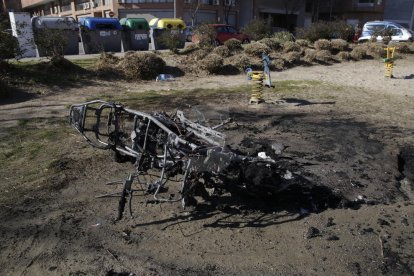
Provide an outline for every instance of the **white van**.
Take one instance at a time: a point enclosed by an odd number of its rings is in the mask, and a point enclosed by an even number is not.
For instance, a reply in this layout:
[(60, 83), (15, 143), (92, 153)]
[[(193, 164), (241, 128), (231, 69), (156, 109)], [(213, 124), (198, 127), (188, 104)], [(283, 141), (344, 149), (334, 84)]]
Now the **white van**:
[[(396, 23), (387, 21), (373, 21), (365, 23), (363, 27), (361, 35), (357, 42), (366, 42), (370, 40), (374, 35), (379, 33), (387, 29), (391, 31), (392, 35), (391, 40), (396, 42), (401, 41), (413, 41), (413, 36), (414, 36), (413, 32)], [(380, 35), (376, 36), (377, 41), (382, 41), (383, 37)]]

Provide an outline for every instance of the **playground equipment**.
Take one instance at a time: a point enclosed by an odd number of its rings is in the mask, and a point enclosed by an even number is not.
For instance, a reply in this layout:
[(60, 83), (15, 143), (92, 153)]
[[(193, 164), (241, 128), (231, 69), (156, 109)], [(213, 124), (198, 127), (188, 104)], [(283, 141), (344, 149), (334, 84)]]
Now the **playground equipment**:
[(383, 49), (386, 51), (386, 58), (382, 59), (385, 63), (385, 77), (392, 78), (393, 78), (393, 74), (394, 60), (395, 47), (388, 47)]
[(249, 101), (249, 104), (258, 104), (264, 101), (263, 98), (263, 86), (270, 87), (272, 87), (272, 85), (269, 66), (271, 63), (269, 56), (264, 53), (262, 53), (262, 58), (264, 65), (264, 70), (262, 71), (252, 71), (251, 69), (246, 71), (248, 76), (248, 79), (253, 81), (255, 82), (252, 88), (252, 92), (251, 97)]

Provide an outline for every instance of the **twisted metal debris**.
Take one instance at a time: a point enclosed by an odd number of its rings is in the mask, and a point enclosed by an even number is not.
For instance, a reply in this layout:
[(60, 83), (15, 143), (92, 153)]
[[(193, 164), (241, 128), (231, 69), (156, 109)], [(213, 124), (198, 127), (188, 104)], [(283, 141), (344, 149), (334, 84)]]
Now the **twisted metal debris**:
[[(70, 122), (86, 140), (93, 147), (106, 150), (113, 150), (116, 162), (132, 162), (136, 169), (123, 182), (122, 192), (98, 196), (102, 197), (115, 196), (120, 197), (117, 220), (122, 219), (127, 199), (129, 199), (129, 211), (132, 217), (132, 197), (134, 192), (139, 191), (153, 195), (153, 201), (160, 202), (182, 202), (183, 207), (193, 204), (196, 196), (209, 197), (207, 190), (211, 191), (223, 189), (229, 191), (243, 191), (256, 194), (279, 192), (288, 186), (290, 177), (283, 177), (287, 172), (279, 168), (274, 160), (267, 158), (251, 157), (237, 154), (225, 146), (226, 135), (216, 130), (230, 121), (224, 121), (213, 127), (207, 127), (187, 119), (182, 111), (178, 111), (172, 116), (160, 112), (150, 114), (130, 109), (120, 104), (97, 100), (75, 105), (70, 108)], [(181, 185), (177, 194), (164, 195), (172, 182), (177, 182)], [(139, 184), (140, 189), (133, 189), (133, 183)], [(154, 176), (158, 179), (148, 181), (148, 176)]]

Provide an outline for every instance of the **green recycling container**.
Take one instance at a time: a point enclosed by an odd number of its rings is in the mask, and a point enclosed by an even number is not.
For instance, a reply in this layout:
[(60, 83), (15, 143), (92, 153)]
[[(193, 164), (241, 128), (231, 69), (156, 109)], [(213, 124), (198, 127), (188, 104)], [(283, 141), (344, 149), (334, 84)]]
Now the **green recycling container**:
[(122, 40), (124, 51), (128, 51), (147, 50), (149, 49), (149, 32), (150, 28), (148, 23), (145, 18), (121, 18), (120, 23), (123, 28), (123, 35)]

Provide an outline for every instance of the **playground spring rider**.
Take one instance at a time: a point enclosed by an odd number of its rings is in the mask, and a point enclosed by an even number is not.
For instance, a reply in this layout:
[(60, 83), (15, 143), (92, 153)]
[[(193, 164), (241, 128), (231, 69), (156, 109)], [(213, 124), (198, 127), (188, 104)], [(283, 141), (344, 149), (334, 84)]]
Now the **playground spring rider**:
[(253, 71), (249, 70), (248, 73), (248, 78), (255, 82), (255, 84), (253, 85), (251, 97), (249, 101), (249, 104), (258, 104), (262, 102), (263, 102), (262, 92), (263, 90), (263, 86), (271, 87), (272, 85), (269, 66), (271, 62), (269, 56), (264, 53), (262, 53), (262, 59), (264, 63), (264, 68), (263, 72), (259, 71)]

